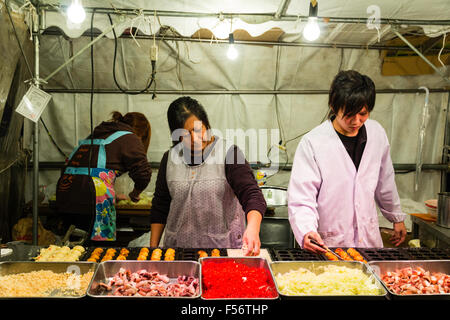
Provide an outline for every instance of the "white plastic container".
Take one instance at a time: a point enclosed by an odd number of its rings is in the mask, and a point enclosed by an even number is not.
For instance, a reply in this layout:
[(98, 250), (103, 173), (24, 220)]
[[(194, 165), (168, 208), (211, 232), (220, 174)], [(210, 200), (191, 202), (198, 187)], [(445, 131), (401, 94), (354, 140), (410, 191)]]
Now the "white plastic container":
[(437, 203), (438, 203), (437, 199), (432, 199), (424, 201), (425, 205), (427, 209), (427, 213), (436, 218), (437, 218), (437, 211), (438, 211), (437, 207)]

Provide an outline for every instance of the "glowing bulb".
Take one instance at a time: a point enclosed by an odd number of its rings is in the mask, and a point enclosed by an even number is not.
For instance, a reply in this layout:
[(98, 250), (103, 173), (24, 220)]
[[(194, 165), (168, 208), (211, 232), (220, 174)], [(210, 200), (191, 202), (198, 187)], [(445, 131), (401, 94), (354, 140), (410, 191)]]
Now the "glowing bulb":
[(238, 52), (234, 45), (235, 44), (230, 44), (227, 52), (227, 57), (231, 60), (235, 60), (237, 58), (238, 54)]
[(67, 14), (69, 21), (75, 24), (79, 24), (83, 22), (86, 16), (85, 10), (84, 9), (81, 4), (81, 0), (73, 0), (71, 4), (67, 10)]
[(309, 41), (313, 41), (317, 39), (320, 35), (320, 30), (319, 26), (317, 22), (317, 17), (310, 17), (309, 16), (308, 21), (303, 31), (303, 36)]

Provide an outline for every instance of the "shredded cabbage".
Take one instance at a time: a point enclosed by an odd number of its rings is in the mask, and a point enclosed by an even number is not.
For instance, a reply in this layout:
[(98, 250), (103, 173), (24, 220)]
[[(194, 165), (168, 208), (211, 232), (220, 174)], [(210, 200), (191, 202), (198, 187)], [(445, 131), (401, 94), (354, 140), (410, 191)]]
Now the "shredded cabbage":
[(305, 268), (300, 268), (297, 270), (292, 270), (283, 274), (278, 273), (275, 277), (280, 292), (285, 295), (380, 295), (380, 288), (376, 285), (373, 277), (366, 274), (360, 269), (350, 268), (343, 266), (330, 265), (328, 266), (321, 266), (317, 268), (319, 272), (315, 273)]

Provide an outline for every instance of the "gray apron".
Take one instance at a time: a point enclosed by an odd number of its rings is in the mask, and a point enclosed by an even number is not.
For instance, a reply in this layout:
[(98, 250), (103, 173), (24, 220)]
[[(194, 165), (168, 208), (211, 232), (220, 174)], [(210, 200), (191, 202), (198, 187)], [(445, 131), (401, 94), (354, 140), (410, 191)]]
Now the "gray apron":
[(242, 238), (245, 228), (245, 214), (233, 190), (226, 179), (225, 170), (225, 160), (224, 141), (216, 137), (212, 149), (203, 163), (190, 167), (184, 160), (182, 142), (170, 149), (167, 165), (166, 177), (171, 199), (170, 209), (165, 229), (164, 246), (168, 247), (191, 248), (242, 248)]

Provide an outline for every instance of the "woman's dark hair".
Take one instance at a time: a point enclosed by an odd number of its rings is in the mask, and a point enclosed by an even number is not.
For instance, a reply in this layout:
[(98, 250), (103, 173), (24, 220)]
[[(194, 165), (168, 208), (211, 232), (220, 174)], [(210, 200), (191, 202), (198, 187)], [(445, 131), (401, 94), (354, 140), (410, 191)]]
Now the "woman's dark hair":
[(144, 114), (137, 112), (130, 112), (123, 115), (117, 111), (113, 111), (112, 114), (112, 120), (117, 122), (121, 122), (127, 124), (132, 127), (133, 133), (137, 135), (141, 140), (143, 144), (145, 151), (147, 152), (151, 137), (151, 126)]
[[(211, 128), (206, 111), (200, 103), (196, 100), (188, 96), (184, 96), (173, 101), (170, 105), (167, 112), (168, 123), (172, 137), (175, 130), (179, 129), (183, 129), (186, 121), (189, 117), (194, 116), (198, 118), (206, 128), (207, 130)], [(175, 144), (179, 142), (179, 140), (172, 142)]]
[(337, 115), (341, 109), (346, 117), (350, 117), (355, 115), (361, 111), (365, 106), (370, 113), (375, 105), (375, 86), (373, 81), (367, 76), (363, 75), (356, 71), (352, 70), (340, 71), (335, 77), (331, 85), (328, 104), (330, 108), (328, 118), (331, 118), (333, 115)]

